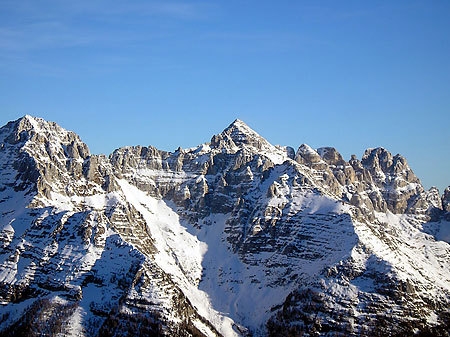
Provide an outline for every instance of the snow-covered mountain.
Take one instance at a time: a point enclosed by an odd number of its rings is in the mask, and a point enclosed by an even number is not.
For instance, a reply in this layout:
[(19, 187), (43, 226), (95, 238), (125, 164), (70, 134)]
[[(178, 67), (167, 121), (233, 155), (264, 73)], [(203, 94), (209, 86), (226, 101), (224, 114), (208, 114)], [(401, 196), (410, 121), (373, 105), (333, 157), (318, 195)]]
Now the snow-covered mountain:
[(272, 145), (238, 119), (210, 141), (195, 148), (165, 152), (152, 147), (126, 147), (115, 150), (109, 157), (93, 155), (77, 135), (42, 119), (26, 116), (0, 128), (0, 332), (2, 336), (322, 336), (394, 336), (425, 335), (450, 336), (450, 187), (441, 196), (436, 188), (426, 191), (401, 155), (394, 156), (382, 148), (368, 149), (360, 160), (353, 156), (347, 163), (333, 147), (316, 149), (302, 144), (298, 150)]

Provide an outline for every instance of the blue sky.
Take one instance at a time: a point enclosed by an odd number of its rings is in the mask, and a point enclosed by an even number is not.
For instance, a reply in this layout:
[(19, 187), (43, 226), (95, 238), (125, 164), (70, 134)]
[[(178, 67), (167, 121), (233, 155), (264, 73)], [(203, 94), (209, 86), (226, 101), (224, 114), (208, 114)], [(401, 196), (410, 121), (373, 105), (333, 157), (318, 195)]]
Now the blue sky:
[(220, 132), (236, 118), (240, 118), (272, 143), (297, 147), (304, 142), (313, 147), (333, 146), (347, 159), (354, 153), (360, 158), (366, 148), (383, 146), (394, 154), (402, 153), (427, 188), (434, 185), (443, 190), (450, 182), (450, 1), (270, 1), (116, 1), (96, 0), (62, 1), (0, 0), (0, 124), (29, 114), (50, 120), (78, 133), (94, 153), (108, 154), (118, 147), (128, 145), (152, 145), (165, 150), (191, 147), (209, 141), (212, 135)]

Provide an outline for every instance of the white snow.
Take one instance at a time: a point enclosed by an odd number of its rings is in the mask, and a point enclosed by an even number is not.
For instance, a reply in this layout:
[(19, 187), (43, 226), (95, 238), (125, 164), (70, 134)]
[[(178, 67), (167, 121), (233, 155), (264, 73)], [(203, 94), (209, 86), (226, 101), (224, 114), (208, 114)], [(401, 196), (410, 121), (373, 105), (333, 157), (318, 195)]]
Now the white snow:
[(414, 216), (404, 215), (397, 215), (390, 212), (384, 213), (375, 213), (380, 225), (369, 225), (355, 221), (355, 230), (361, 242), (375, 255), (392, 266), (393, 269), (399, 278), (405, 281), (412, 279), (430, 292), (429, 297), (433, 297), (437, 295), (437, 286), (450, 292), (450, 276), (447, 271), (450, 267), (450, 261), (436, 258), (439, 256), (448, 256), (450, 253), (450, 247), (447, 243), (440, 241), (435, 241), (431, 235), (421, 232), (414, 224)]
[(195, 236), (189, 233), (180, 223), (178, 215), (163, 201), (149, 196), (144, 192), (124, 180), (119, 180), (118, 182), (126, 198), (143, 216), (154, 240), (158, 252), (154, 259), (163, 270), (173, 276), (184, 293), (201, 315), (205, 317), (210, 321), (226, 336), (238, 336), (232, 328), (234, 322), (229, 318), (224, 316), (212, 308), (208, 294), (198, 288), (198, 284), (202, 276), (202, 261), (205, 253), (209, 247)]
[(213, 307), (242, 324), (255, 328), (260, 326), (269, 315), (271, 307), (281, 302), (290, 291), (291, 287), (270, 288), (266, 285), (267, 280), (266, 269), (264, 265), (258, 266), (251, 266), (242, 262), (237, 255), (231, 252), (224, 236), (225, 223), (230, 216), (226, 214), (213, 214), (205, 219), (201, 230), (192, 228), (192, 231), (197, 233), (200, 240), (208, 243), (208, 249), (203, 260), (204, 273), (200, 288), (209, 294)]
[(83, 324), (85, 320), (86, 314), (82, 307), (77, 307), (75, 310), (74, 314), (69, 318), (67, 329), (68, 327), (67, 335), (73, 337), (84, 337), (85, 335), (85, 330)]
[(444, 242), (450, 243), (450, 221), (441, 221), (439, 224), (439, 229), (437, 233), (436, 234), (436, 239), (442, 241), (446, 241)]
[[(212, 156), (225, 149), (213, 149), (207, 144), (186, 151), (186, 155), (191, 157), (199, 172), (171, 171), (167, 166), (160, 170), (148, 169), (144, 160), (124, 174), (124, 179), (118, 181), (121, 191), (106, 194), (100, 186), (90, 186), (90, 196), (75, 195), (77, 188), (84, 187), (88, 182), (83, 178), (69, 186), (56, 182), (49, 199), (41, 196), (39, 201), (47, 208), (43, 211), (27, 208), (34, 196), (15, 191), (11, 187), (17, 173), (10, 165), (14, 152), (2, 143), (2, 150), (0, 178), (5, 187), (0, 202), (0, 234), (5, 250), (0, 253), (0, 283), (25, 284), (34, 278), (40, 266), (52, 271), (43, 277), (51, 284), (63, 285), (67, 291), (82, 292), (82, 300), (69, 322), (69, 334), (73, 336), (89, 335), (84, 329), (83, 323), (95, 318), (91, 308), (107, 311), (123, 295), (115, 284), (98, 284), (91, 282), (81, 288), (84, 277), (91, 272), (105, 283), (115, 275), (126, 275), (132, 263), (145, 272), (156, 265), (170, 276), (200, 314), (213, 324), (225, 336), (239, 336), (235, 322), (250, 328), (258, 336), (258, 330), (272, 314), (272, 307), (279, 305), (292, 290), (319, 279), (332, 296), (347, 299), (357, 304), (359, 293), (375, 293), (377, 284), (363, 272), (368, 270), (394, 275), (403, 282), (414, 280), (415, 292), (432, 299), (450, 291), (450, 244), (450, 223), (428, 224), (434, 231), (427, 234), (423, 218), (410, 215), (399, 215), (388, 212), (375, 214), (376, 220), (369, 223), (349, 217), (357, 209), (327, 196), (326, 187), (323, 195), (305, 186), (294, 187), (288, 182), (301, 174), (320, 185), (324, 172), (296, 164), (294, 173), (281, 164), (289, 159), (285, 148), (273, 146), (237, 119), (233, 138), (240, 145), (224, 150), (229, 154), (242, 150), (245, 156), (257, 156), (259, 166), (269, 160), (275, 164), (269, 177), (260, 185), (260, 178), (248, 165), (244, 173), (255, 190), (253, 195), (245, 195), (256, 202), (248, 223), (242, 223), (244, 241), (253, 237), (261, 238), (258, 249), (244, 253), (231, 250), (236, 247), (229, 242), (230, 220), (235, 214), (211, 214), (195, 225), (181, 221), (172, 204), (152, 197), (129, 182), (156, 187), (162, 184), (175, 184), (185, 199), (191, 198), (190, 183), (202, 184), (205, 189), (210, 178), (200, 173)], [(102, 212), (117, 205), (129, 206), (128, 202), (142, 215), (157, 251), (153, 256), (144, 256), (114, 230), (108, 227), (109, 222), (101, 223)], [(65, 168), (66, 158), (58, 157), (68, 132), (64, 130), (52, 134), (46, 148), (28, 143), (20, 150), (31, 153), (37, 147), (49, 154), (36, 159), (42, 163), (54, 162)], [(154, 280), (142, 293), (132, 288), (127, 296), (142, 296), (170, 312), (170, 300)], [(283, 248), (295, 247), (301, 251), (297, 254), (284, 254), (264, 242), (265, 228), (261, 224), (272, 227), (276, 233), (288, 232), (289, 236), (280, 238)], [(353, 269), (362, 275), (353, 279), (322, 277), (323, 270), (351, 260)], [(2, 303), (4, 310), (12, 313), (3, 325), (16, 319), (32, 301), (26, 300), (18, 304)], [(403, 182), (401, 177), (396, 177), (399, 188), (386, 186), (391, 192), (402, 193), (420, 189), (420, 184)], [(46, 131), (49, 127), (44, 121), (25, 116), (36, 132)], [(312, 155), (324, 155), (323, 149), (317, 152), (307, 145), (302, 145), (298, 151)], [(208, 335), (210, 328), (199, 320), (193, 320), (196, 327)], [(376, 176), (387, 183), (394, 179), (378, 169)], [(436, 323), (439, 317), (428, 310), (427, 322)], [(249, 136), (259, 141), (257, 151), (246, 141)], [(275, 196), (267, 197), (269, 187), (273, 187)], [(124, 220), (121, 229), (132, 230)], [(282, 215), (293, 221), (280, 222)], [(77, 233), (84, 230), (86, 237), (81, 238)], [(54, 301), (64, 301), (55, 294)], [(88, 209), (92, 218), (85, 218)], [(133, 311), (124, 305), (121, 310)], [(175, 320), (176, 314), (167, 314)], [(72, 179), (62, 170), (65, 178)], [(269, 226), (263, 220), (272, 221)], [(358, 306), (353, 307), (357, 315)]]

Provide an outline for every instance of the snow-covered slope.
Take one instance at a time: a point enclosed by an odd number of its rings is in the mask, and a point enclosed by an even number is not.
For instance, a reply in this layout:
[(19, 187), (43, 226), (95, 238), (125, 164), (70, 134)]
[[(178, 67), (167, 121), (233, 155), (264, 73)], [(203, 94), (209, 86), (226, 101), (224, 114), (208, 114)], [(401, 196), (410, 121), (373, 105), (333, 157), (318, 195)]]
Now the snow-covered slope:
[(436, 188), (426, 192), (404, 158), (381, 148), (367, 150), (360, 161), (354, 155), (347, 163), (333, 147), (314, 150), (304, 143), (296, 152), (291, 148), (272, 145), (238, 119), (210, 141), (195, 148), (167, 152), (141, 146), (120, 148), (108, 157), (91, 155), (88, 148), (77, 135), (42, 119), (26, 116), (0, 129), (0, 331), (4, 336), (41, 335), (98, 336), (151, 335), (182, 336), (241, 336), (320, 335), (371, 336), (380, 334), (380, 325), (388, 335), (449, 335), (450, 276), (449, 213), (450, 188), (441, 198)]

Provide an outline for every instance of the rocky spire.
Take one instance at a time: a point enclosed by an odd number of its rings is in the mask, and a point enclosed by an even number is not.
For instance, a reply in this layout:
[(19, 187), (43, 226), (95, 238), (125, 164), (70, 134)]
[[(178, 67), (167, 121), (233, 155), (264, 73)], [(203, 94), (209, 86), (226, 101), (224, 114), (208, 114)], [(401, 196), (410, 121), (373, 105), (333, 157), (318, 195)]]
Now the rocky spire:
[[(400, 327), (392, 335), (430, 334), (445, 335), (448, 331), (448, 308), (450, 304), (450, 248), (446, 243), (434, 240), (426, 230), (430, 228), (447, 242), (447, 221), (429, 223), (426, 212), (433, 206), (440, 221), (443, 214), (437, 188), (425, 193), (403, 157), (380, 148), (367, 150), (361, 162), (354, 155), (348, 162), (332, 147), (316, 149), (302, 144), (294, 157), (291, 150), (273, 146), (238, 119), (206, 145), (172, 153), (140, 146), (117, 149), (109, 158), (90, 155), (86, 145), (73, 133), (41, 119), (27, 116), (0, 129), (0, 296), (4, 318), (0, 320), (0, 332), (8, 336), (31, 322), (41, 330), (48, 325), (68, 327), (59, 334), (124, 335), (139, 325), (134, 334), (178, 336), (185, 335), (284, 335), (311, 327), (310, 333), (364, 335), (371, 336), (383, 333), (378, 327)], [(443, 208), (449, 213), (450, 192), (447, 188), (442, 199)], [(320, 324), (314, 324), (320, 311)]]
[(448, 186), (444, 191), (442, 198), (442, 204), (443, 208), (446, 212), (450, 212), (450, 186)]

